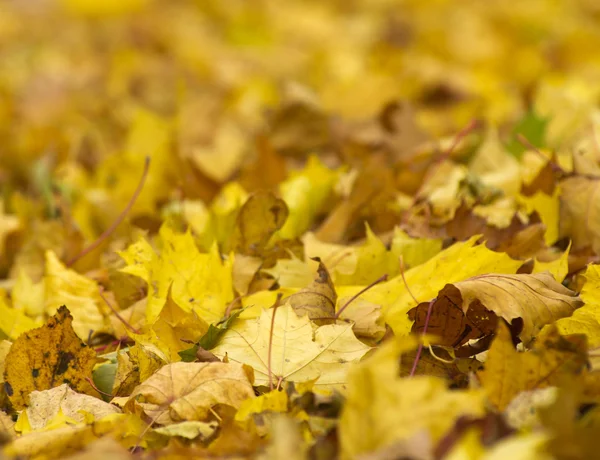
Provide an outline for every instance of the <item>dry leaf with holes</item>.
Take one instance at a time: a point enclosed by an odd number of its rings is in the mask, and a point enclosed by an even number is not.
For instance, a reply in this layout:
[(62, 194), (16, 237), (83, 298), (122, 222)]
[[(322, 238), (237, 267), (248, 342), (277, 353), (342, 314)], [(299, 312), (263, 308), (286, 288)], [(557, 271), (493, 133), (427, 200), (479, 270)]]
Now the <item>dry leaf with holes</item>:
[(50, 318), (44, 326), (25, 333), (14, 342), (6, 358), (4, 377), (6, 390), (10, 400), (15, 408), (20, 409), (25, 408), (30, 393), (35, 390), (47, 390), (68, 383), (70, 387), (79, 392), (97, 395), (88, 381), (92, 375), (92, 370), (96, 362), (96, 353), (85, 345), (77, 336), (72, 327), (73, 318), (66, 307), (62, 305), (54, 316)]

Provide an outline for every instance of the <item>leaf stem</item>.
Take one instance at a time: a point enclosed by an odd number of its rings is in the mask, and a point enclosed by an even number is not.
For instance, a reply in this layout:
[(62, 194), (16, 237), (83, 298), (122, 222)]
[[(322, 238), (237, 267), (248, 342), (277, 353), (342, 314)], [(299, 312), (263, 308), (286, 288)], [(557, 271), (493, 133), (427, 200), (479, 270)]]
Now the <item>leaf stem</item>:
[(102, 288), (99, 289), (99, 294), (100, 296), (113, 313), (122, 323), (125, 327), (131, 331), (136, 334), (140, 334), (140, 331), (135, 328), (128, 323), (119, 313), (112, 305), (104, 295), (103, 296)]
[(272, 345), (274, 329), (275, 321), (275, 317), (278, 306), (279, 307), (282, 296), (282, 293), (278, 293), (275, 302), (273, 306), (273, 311), (271, 321), (271, 325), (269, 338), (268, 351), (268, 367), (269, 385), (270, 391), (273, 391), (272, 367), (271, 362), (272, 364)]
[[(388, 276), (389, 275), (385, 274), (364, 288), (349, 299), (338, 311), (334, 317), (337, 320), (341, 314), (349, 305), (353, 301), (365, 292), (381, 282), (387, 281)], [(316, 318), (319, 319), (321, 318)]]
[[(423, 343), (420, 343), (418, 347), (414, 362), (410, 373), (410, 377), (413, 377), (415, 373), (423, 348)], [(423, 336), (426, 334), (428, 325), (430, 318), (433, 304), (436, 299), (434, 299), (429, 302), (429, 304), (426, 317), (422, 334)]]
[(80, 259), (88, 254), (101, 245), (116, 229), (120, 225), (132, 208), (140, 194), (146, 181), (149, 169), (150, 162), (150, 158), (148, 155), (145, 159), (144, 168), (141, 178), (130, 200), (127, 205), (114, 222), (94, 241), (66, 263), (67, 267), (71, 266)]

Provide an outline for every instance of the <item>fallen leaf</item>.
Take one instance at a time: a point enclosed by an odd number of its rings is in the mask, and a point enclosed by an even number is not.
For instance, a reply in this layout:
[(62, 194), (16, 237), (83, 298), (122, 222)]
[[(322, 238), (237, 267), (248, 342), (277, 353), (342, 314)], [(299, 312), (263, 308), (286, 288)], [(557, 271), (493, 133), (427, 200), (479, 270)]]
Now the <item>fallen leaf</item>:
[(26, 407), (29, 394), (35, 390), (41, 391), (53, 388), (67, 382), (74, 391), (95, 395), (94, 391), (87, 380), (92, 378), (92, 370), (96, 360), (96, 354), (79, 339), (72, 328), (73, 318), (65, 306), (59, 308), (56, 314), (50, 318), (44, 326), (24, 333), (13, 344), (6, 358), (4, 377), (6, 390), (11, 402), (17, 410)]
[(579, 374), (587, 365), (587, 345), (584, 336), (560, 336), (556, 329), (547, 334), (541, 342), (535, 344), (532, 350), (521, 352), (515, 350), (509, 329), (503, 323), (499, 321), (497, 334), (489, 351), (484, 370), (478, 374), (483, 388), (486, 392), (491, 403), (500, 410), (504, 410), (517, 395), (522, 392), (558, 384), (563, 377), (569, 375), (574, 376)]
[(223, 404), (238, 408), (243, 401), (254, 396), (254, 391), (252, 387), (252, 372), (242, 365), (231, 363), (172, 363), (164, 366), (133, 390), (129, 401), (141, 410), (155, 423), (163, 426), (185, 421), (204, 421), (210, 412), (211, 408), (218, 404)]
[[(441, 290), (431, 306), (431, 319), (428, 329), (429, 333), (443, 337), (441, 344), (458, 347), (470, 340), (493, 334), (499, 317), (510, 323), (517, 318), (521, 318), (524, 326), (518, 335), (526, 345), (536, 336), (543, 326), (570, 315), (584, 303), (576, 294), (555, 281), (551, 274), (545, 273), (530, 275), (481, 275), (446, 286)], [(414, 322), (413, 331), (423, 331), (430, 303), (422, 303), (409, 312), (409, 316)]]
[(426, 430), (431, 436), (433, 442), (437, 441), (452, 425), (457, 418), (463, 415), (477, 416), (484, 413), (484, 399), (480, 391), (457, 392), (448, 390), (444, 381), (435, 377), (422, 376), (403, 379), (398, 376), (397, 358), (403, 347), (387, 347), (380, 350), (351, 371), (348, 380), (347, 400), (340, 418), (339, 432), (342, 458), (355, 458), (361, 454), (388, 447), (401, 440), (409, 438), (422, 430)]
[(231, 248), (236, 252), (250, 256), (260, 256), (263, 252), (269, 241), (275, 232), (282, 228), (288, 216), (288, 208), (286, 202), (269, 192), (256, 192), (249, 197), (240, 210), (237, 218), (235, 231), (232, 236), (232, 241)]
[(328, 271), (324, 264), (318, 258), (314, 260), (319, 263), (317, 271), (317, 276), (311, 284), (285, 299), (289, 305), (293, 308), (297, 315), (302, 316), (306, 315), (318, 325), (328, 324), (332, 322), (335, 314), (335, 307), (337, 299), (335, 288)]
[[(357, 340), (353, 333), (351, 324), (339, 325), (331, 324), (316, 328), (306, 316), (299, 317), (291, 306), (287, 304), (275, 309), (263, 310), (260, 318), (237, 321), (224, 335), (217, 346), (210, 351), (222, 358), (227, 356), (230, 361), (246, 364), (254, 368), (256, 385), (266, 385), (284, 382), (304, 382), (317, 379), (315, 386), (322, 388), (345, 388), (347, 372), (353, 362), (360, 359), (370, 348)], [(272, 345), (268, 345), (272, 336)], [(269, 360), (269, 349), (272, 355)], [(269, 361), (272, 367), (269, 371)]]
[(56, 416), (60, 410), (68, 417), (79, 422), (85, 422), (87, 415), (93, 416), (93, 420), (98, 420), (109, 414), (121, 412), (118, 408), (92, 396), (77, 393), (70, 389), (66, 383), (57, 387), (48, 390), (31, 392), (29, 396), (27, 411), (28, 420), (32, 430), (38, 430), (44, 428), (48, 422)]

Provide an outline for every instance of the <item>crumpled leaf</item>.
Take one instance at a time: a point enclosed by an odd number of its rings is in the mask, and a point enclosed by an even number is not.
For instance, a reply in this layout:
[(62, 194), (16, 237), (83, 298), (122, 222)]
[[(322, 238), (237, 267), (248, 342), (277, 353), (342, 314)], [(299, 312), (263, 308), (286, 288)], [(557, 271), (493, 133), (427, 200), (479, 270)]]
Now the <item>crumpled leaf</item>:
[(231, 249), (244, 255), (257, 256), (261, 255), (273, 234), (283, 226), (288, 216), (288, 209), (286, 203), (281, 199), (276, 197), (273, 193), (267, 192), (256, 192), (249, 197), (240, 210), (237, 218), (235, 231), (232, 237)]
[(504, 410), (513, 399), (521, 392), (558, 384), (564, 376), (576, 376), (587, 366), (587, 347), (585, 336), (580, 335), (566, 336), (561, 336), (555, 328), (549, 332), (540, 342), (536, 342), (532, 350), (521, 352), (515, 350), (509, 329), (504, 323), (499, 322), (496, 336), (489, 351), (484, 370), (478, 374), (482, 386), (486, 392), (491, 403), (500, 410)]
[(53, 388), (68, 383), (75, 391), (95, 395), (96, 393), (86, 379), (91, 379), (96, 359), (96, 353), (86, 346), (77, 336), (72, 327), (73, 318), (65, 306), (59, 308), (56, 314), (48, 320), (44, 326), (34, 329), (19, 336), (12, 346), (6, 358), (4, 375), (6, 391), (13, 406), (17, 409), (21, 409), (26, 406), (29, 394), (35, 390), (41, 391)]
[(319, 263), (317, 271), (317, 276), (312, 283), (298, 292), (286, 298), (287, 303), (293, 308), (297, 315), (302, 316), (306, 315), (318, 325), (330, 324), (335, 314), (335, 307), (337, 299), (335, 288), (328, 271), (324, 264), (317, 258), (313, 259)]
[[(331, 324), (316, 328), (306, 316), (299, 317), (290, 305), (286, 304), (276, 309), (263, 310), (259, 319), (238, 320), (224, 335), (217, 346), (211, 350), (216, 355), (223, 358), (226, 354), (230, 361), (246, 364), (254, 368), (256, 385), (269, 385), (270, 377), (274, 384), (285, 381), (302, 382), (317, 379), (315, 385), (322, 388), (337, 388), (345, 386), (347, 373), (351, 364), (362, 357), (370, 348), (356, 339), (353, 333), (351, 324)], [(272, 334), (271, 359), (271, 373), (269, 373), (269, 340), (273, 315), (275, 315)]]
[[(463, 344), (468, 340), (492, 334), (496, 328), (497, 317), (504, 318), (508, 323), (517, 318), (522, 318), (523, 326), (519, 336), (526, 345), (545, 325), (570, 315), (583, 304), (580, 298), (572, 291), (559, 284), (549, 272), (539, 274), (495, 275), (482, 275), (452, 284), (448, 284), (440, 291), (431, 308), (431, 318), (427, 332), (443, 338), (442, 344), (456, 347)], [(423, 329), (429, 306), (429, 302), (420, 304), (409, 312), (409, 317), (416, 322), (412, 329), (419, 332)]]
[(184, 421), (204, 421), (213, 405), (222, 404), (238, 408), (244, 400), (255, 397), (252, 385), (253, 376), (249, 368), (233, 363), (183, 363), (179, 362), (166, 365), (134, 389), (130, 397), (129, 402), (138, 407), (155, 423), (162, 425), (168, 425)]
[(74, 392), (66, 383), (57, 387), (48, 390), (40, 391), (34, 391), (30, 393), (28, 407), (26, 410), (28, 419), (31, 429), (36, 430), (44, 428), (48, 422), (56, 416), (60, 410), (68, 417), (80, 422), (86, 421), (86, 418), (89, 414), (93, 419), (98, 420), (109, 414), (122, 412), (115, 406), (107, 403), (95, 397)]

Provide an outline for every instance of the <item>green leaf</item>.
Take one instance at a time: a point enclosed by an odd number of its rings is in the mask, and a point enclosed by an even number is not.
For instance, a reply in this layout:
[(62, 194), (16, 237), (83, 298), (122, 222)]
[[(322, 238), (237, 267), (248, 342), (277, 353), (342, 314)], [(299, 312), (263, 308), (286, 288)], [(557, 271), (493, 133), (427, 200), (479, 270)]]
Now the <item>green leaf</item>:
[(526, 138), (534, 147), (543, 147), (545, 140), (546, 130), (548, 122), (547, 118), (541, 117), (531, 110), (517, 123), (513, 129), (506, 147), (508, 151), (519, 159), (527, 148), (517, 139), (517, 135), (520, 134)]
[(178, 352), (183, 362), (192, 362), (196, 360), (196, 355), (198, 348), (202, 348), (208, 350), (216, 346), (222, 336), (233, 323), (233, 322), (245, 309), (245, 308), (234, 311), (229, 317), (222, 320), (215, 326), (211, 324), (207, 332), (200, 338), (196, 344), (189, 348)]

